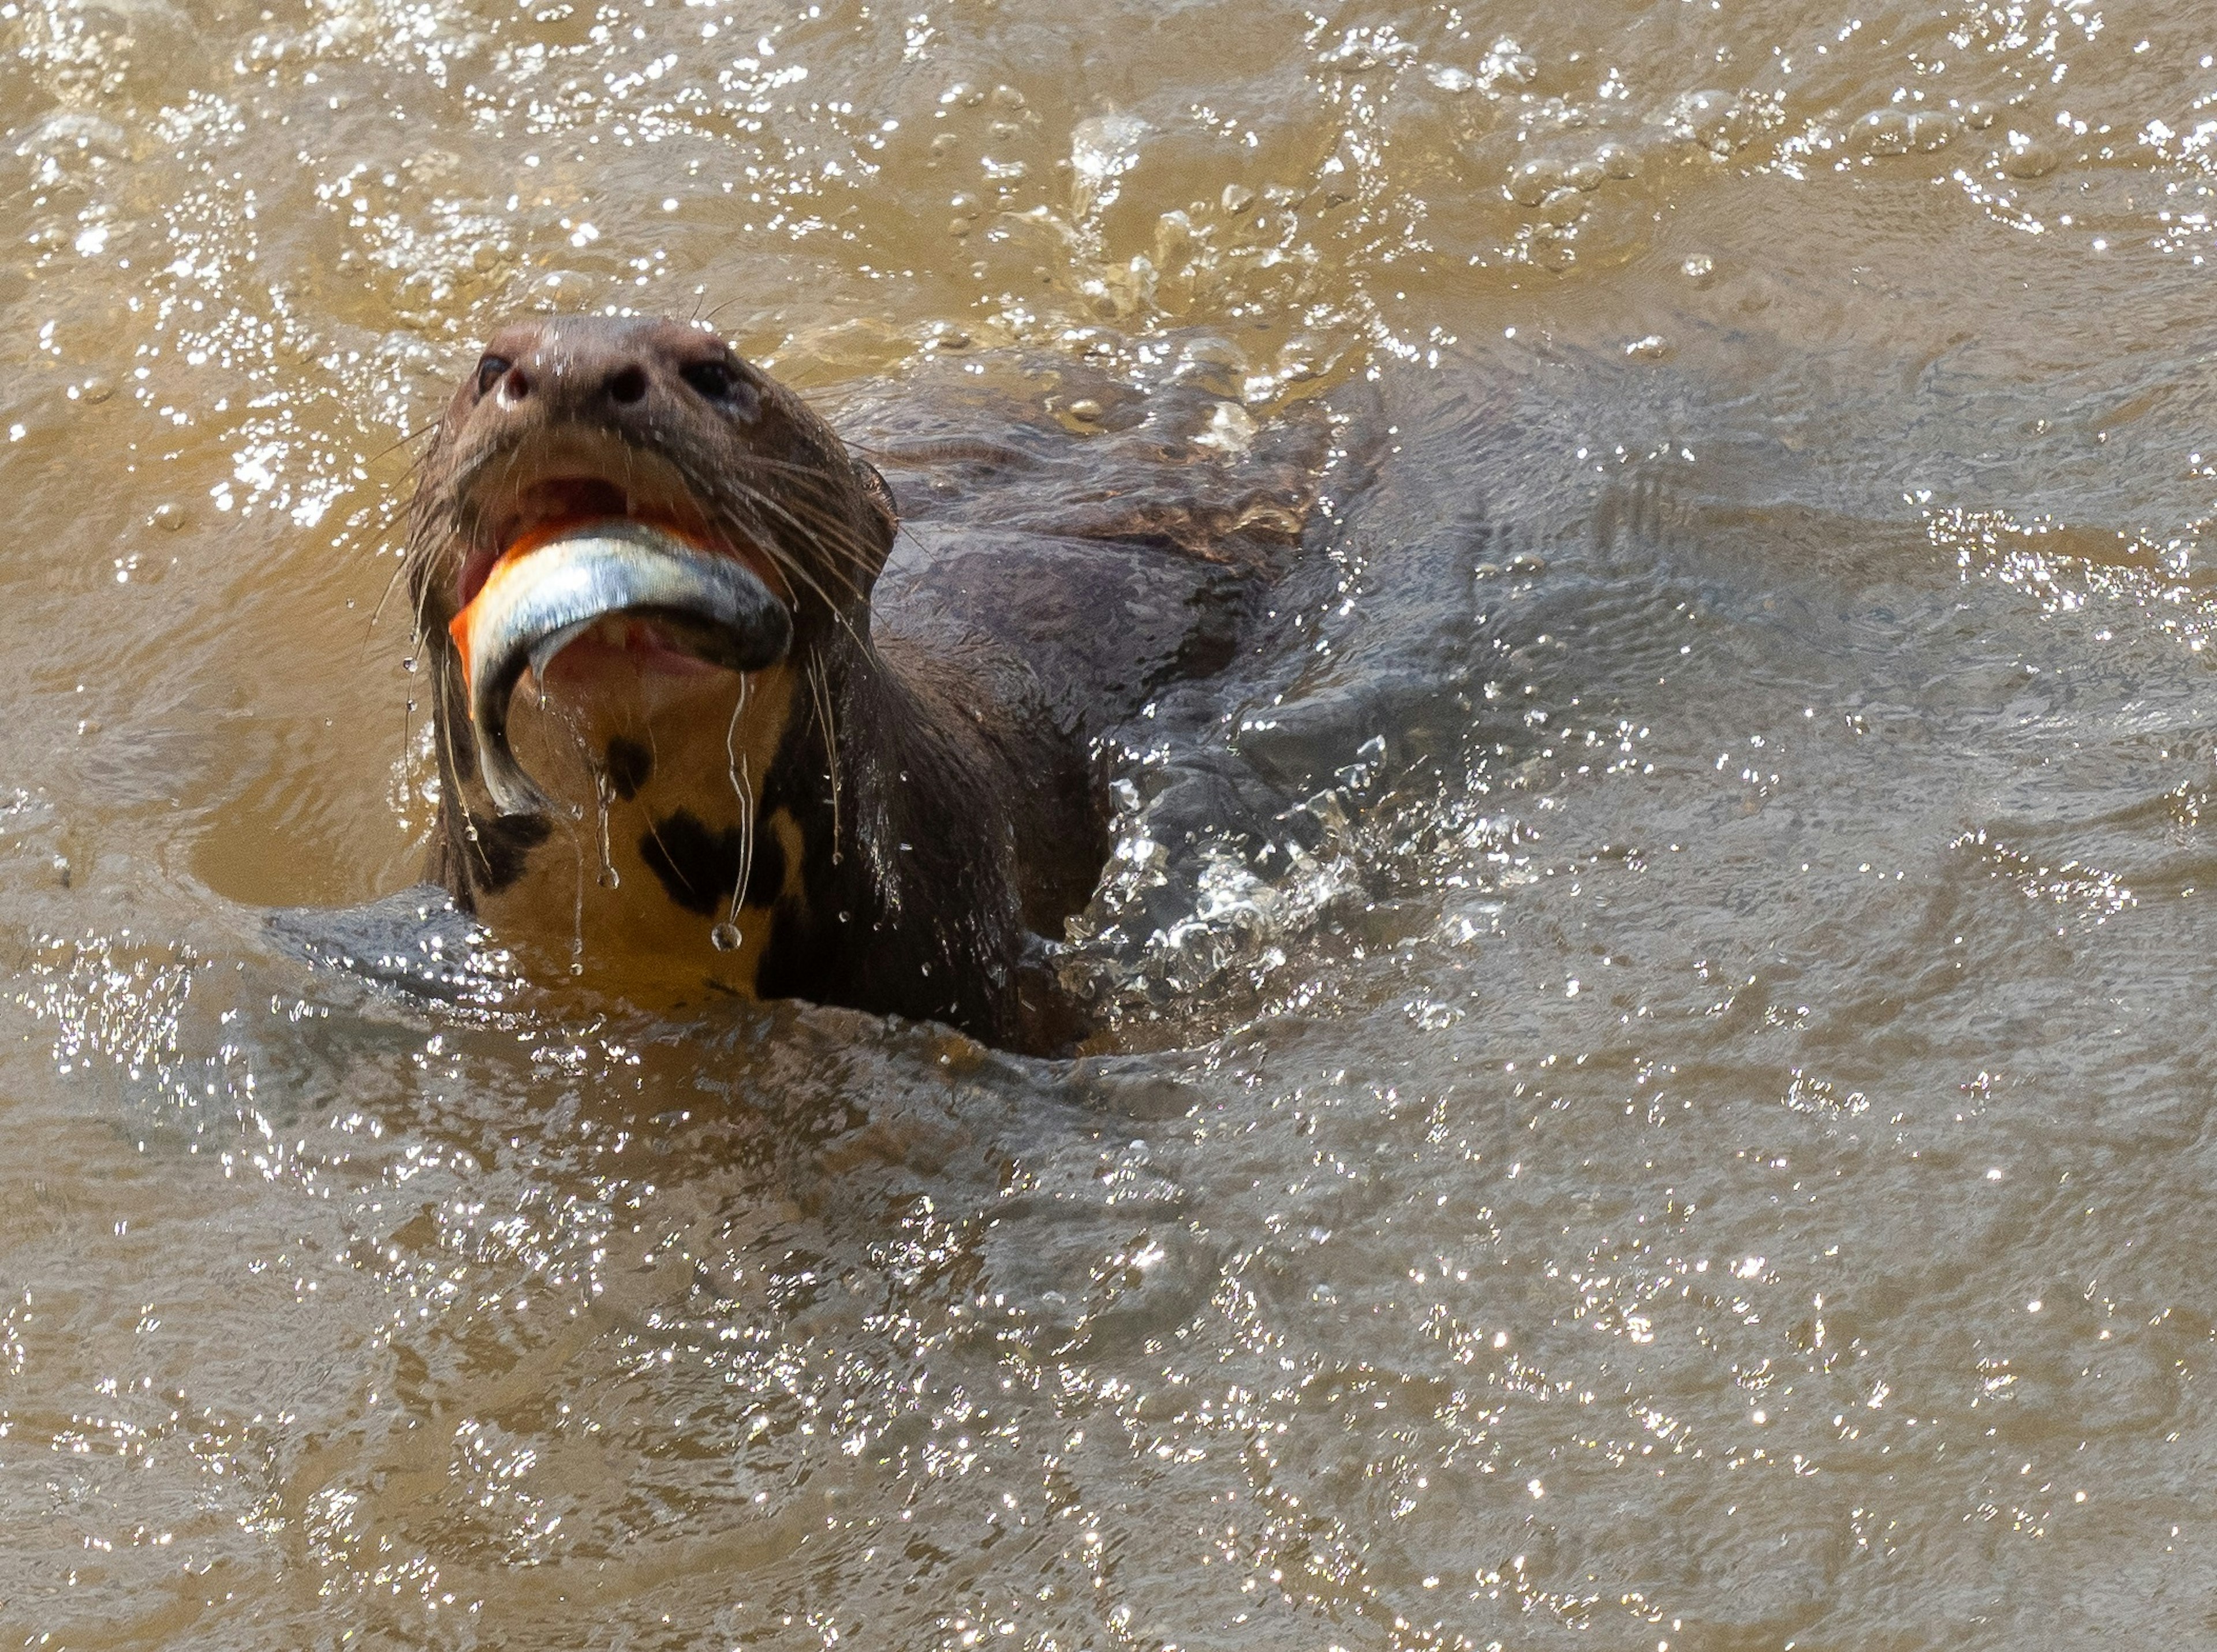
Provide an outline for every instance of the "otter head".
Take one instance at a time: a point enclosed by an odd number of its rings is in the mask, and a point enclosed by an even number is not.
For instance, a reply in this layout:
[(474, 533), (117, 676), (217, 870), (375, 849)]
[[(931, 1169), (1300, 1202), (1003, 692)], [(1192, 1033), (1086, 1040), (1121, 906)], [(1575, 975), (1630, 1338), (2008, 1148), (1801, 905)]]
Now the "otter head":
[[(761, 786), (799, 716), (827, 712), (826, 661), (867, 644), (869, 592), (893, 539), (895, 515), (885, 483), (801, 402), (704, 327), (658, 319), (560, 316), (521, 324), (497, 334), (452, 399), (419, 471), (407, 553), (418, 626), (435, 668), (444, 813), (443, 880), (509, 932), (589, 930), (602, 952), (736, 950), (740, 903), (775, 902), (798, 851), (756, 812)], [(582, 919), (587, 883), (610, 891)], [(567, 831), (576, 854), (548, 841)]]

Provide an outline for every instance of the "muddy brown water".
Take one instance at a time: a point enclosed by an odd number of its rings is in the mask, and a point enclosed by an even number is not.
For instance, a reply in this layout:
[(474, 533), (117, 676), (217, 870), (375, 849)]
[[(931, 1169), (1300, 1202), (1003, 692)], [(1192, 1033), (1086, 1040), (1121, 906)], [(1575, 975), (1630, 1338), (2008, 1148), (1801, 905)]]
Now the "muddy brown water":
[[(5, 549), (0, 552), (0, 946), (9, 974), (0, 1093), (0, 1627), (38, 1647), (1879, 1648), (2216, 1644), (2217, 1279), (2212, 710), (2216, 21), (2193, 4), (1164, 5), (541, 3), (7, 0), (0, 78)], [(1073, 1065), (1008, 1059), (938, 1031), (792, 1005), (676, 1023), (505, 978), (496, 946), (411, 907), (430, 777), (390, 580), (408, 444), (499, 317), (608, 305), (702, 315), (881, 444), (935, 422), (1046, 454), (1034, 472), (929, 454), (893, 478), (913, 514), (949, 524), (1257, 463), (1278, 431), (1322, 420), (1335, 457), (1269, 644), (1123, 742), (1118, 860), (1071, 944), (1120, 1008), (1102, 1049)]]

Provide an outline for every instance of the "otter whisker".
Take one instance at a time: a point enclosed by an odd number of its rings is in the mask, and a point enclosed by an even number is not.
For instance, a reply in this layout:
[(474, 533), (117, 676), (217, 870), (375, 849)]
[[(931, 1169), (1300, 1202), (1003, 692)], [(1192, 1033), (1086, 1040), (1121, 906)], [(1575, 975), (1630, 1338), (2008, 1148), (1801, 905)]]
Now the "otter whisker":
[(863, 539), (843, 515), (833, 513), (828, 501), (806, 498), (795, 501), (789, 508), (805, 513), (811, 520), (818, 539), (843, 553), (849, 566), (858, 567), (874, 559), (875, 547)]
[(843, 524), (828, 516), (818, 506), (802, 501), (798, 509), (770, 501), (771, 506), (802, 527), (822, 547), (839, 554), (839, 559), (825, 570), (835, 575), (854, 600), (861, 601), (867, 594), (854, 570), (864, 563), (868, 549)]
[[(646, 823), (647, 834), (661, 852), (666, 861), (675, 864), (675, 859), (661, 833), (660, 823), (651, 809), (641, 811)], [(645, 735), (650, 755), (651, 768), (659, 768), (661, 758), (660, 749), (656, 737), (653, 719), (650, 715), (640, 724), (641, 730)]]
[[(841, 539), (837, 529), (819, 517), (815, 521), (780, 501), (765, 496), (747, 501), (752, 515), (781, 516), (800, 538), (818, 542), (818, 547), (839, 554), (822, 572), (837, 575), (849, 595), (858, 600), (863, 594), (850, 571), (839, 564), (855, 564), (862, 547), (850, 539)], [(765, 534), (765, 539), (775, 539), (778, 534)]]
[[(813, 524), (805, 520), (786, 504), (750, 488), (752, 496), (748, 502), (762, 506), (781, 516), (803, 536), (830, 543), (831, 548), (847, 552), (850, 562), (859, 561), (857, 542), (843, 530), (843, 525), (834, 525), (824, 518)], [(837, 573), (848, 588), (850, 599), (859, 601), (866, 595), (857, 580), (843, 570), (826, 570)], [(818, 586), (818, 595), (825, 595)]]
[(405, 552), (396, 558), (394, 570), (386, 583), (366, 625), (361, 645), (362, 657), (367, 658), (371, 637), (381, 618), (382, 613), (394, 589), (410, 570)]
[(365, 465), (374, 465), (398, 450), (438, 431), (443, 423), (443, 416), (412, 431), (405, 431), (397, 439), (364, 460)]
[(869, 646), (868, 639), (857, 629), (841, 605), (835, 601), (803, 565), (787, 553), (774, 549), (770, 552), (773, 560), (781, 570), (813, 591), (832, 619), (858, 647), (867, 651)]
[(763, 546), (765, 553), (778, 569), (813, 594), (835, 617), (844, 623), (843, 607), (823, 585), (806, 563), (772, 540), (765, 540)]
[(867, 641), (843, 610), (805, 565), (777, 543), (774, 536), (746, 532), (744, 525), (726, 515), (719, 519), (727, 526), (746, 533), (746, 537), (759, 546), (778, 570), (813, 593), (837, 622), (859, 646), (868, 648)]
[[(850, 523), (831, 509), (837, 501), (821, 496), (826, 490), (811, 490), (813, 497), (805, 494), (778, 501), (763, 493), (759, 487), (743, 473), (732, 478), (753, 498), (788, 509), (798, 507), (815, 512), (823, 531), (832, 539), (853, 546), (858, 543)], [(790, 474), (828, 484), (833, 481), (836, 472), (822, 466), (803, 466), (750, 458), (735, 468), (742, 472), (755, 470), (786, 471)]]

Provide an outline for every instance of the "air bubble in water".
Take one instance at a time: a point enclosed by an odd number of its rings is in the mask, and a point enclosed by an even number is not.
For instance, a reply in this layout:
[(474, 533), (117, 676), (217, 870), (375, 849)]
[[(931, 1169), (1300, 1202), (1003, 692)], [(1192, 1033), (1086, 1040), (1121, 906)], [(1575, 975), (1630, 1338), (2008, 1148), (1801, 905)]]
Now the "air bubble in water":
[(1908, 152), (1911, 141), (1911, 131), (1908, 114), (1898, 109), (1890, 108), (1870, 111), (1856, 121), (1850, 130), (1850, 137), (1864, 153), (1874, 155), (1898, 155)]
[(2008, 146), (2000, 157), (2001, 170), (2010, 177), (2022, 180), (2041, 178), (2056, 169), (2059, 161), (2055, 151), (2035, 137), (2011, 131)]
[(1958, 126), (1955, 118), (1942, 112), (1922, 112), (1911, 114), (1910, 134), (1912, 145), (1920, 151), (1931, 152), (1943, 147), (1957, 135)]
[(1522, 205), (1538, 206), (1560, 182), (1560, 170), (1550, 161), (1535, 159), (1525, 163), (1516, 169), (1511, 176), (1509, 189), (1512, 198)]
[(712, 946), (719, 952), (733, 952), (741, 945), (743, 938), (740, 931), (735, 924), (727, 922), (717, 924), (712, 930), (710, 938)]
[(1557, 190), (1549, 195), (1541, 207), (1539, 216), (1542, 221), (1559, 228), (1567, 228), (1578, 223), (1584, 216), (1587, 207), (1576, 189), (1566, 187)]

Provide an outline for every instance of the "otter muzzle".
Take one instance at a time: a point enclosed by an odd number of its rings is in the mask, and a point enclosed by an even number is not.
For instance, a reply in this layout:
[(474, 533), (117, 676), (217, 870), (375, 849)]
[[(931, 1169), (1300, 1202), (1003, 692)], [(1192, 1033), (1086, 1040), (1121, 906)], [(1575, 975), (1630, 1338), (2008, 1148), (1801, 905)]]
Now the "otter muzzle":
[(509, 703), (527, 667), (541, 679), (553, 656), (602, 619), (620, 615), (654, 621), (674, 650), (738, 673), (763, 669), (783, 659), (791, 644), (791, 616), (756, 574), (734, 558), (699, 550), (644, 522), (613, 520), (591, 523), (503, 560), (449, 627), (461, 656), (480, 770), (492, 801), (503, 815), (554, 813), (560, 808), (529, 776), (515, 757), (508, 740)]

